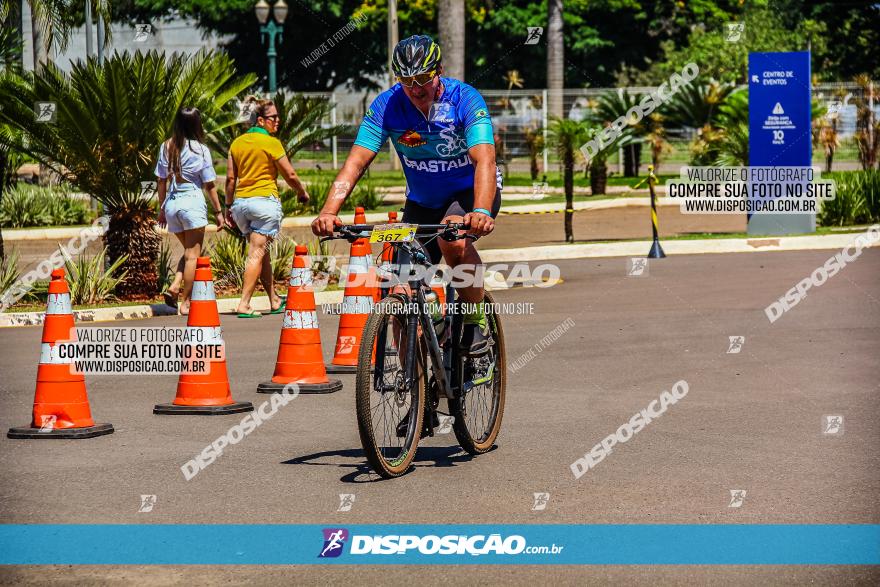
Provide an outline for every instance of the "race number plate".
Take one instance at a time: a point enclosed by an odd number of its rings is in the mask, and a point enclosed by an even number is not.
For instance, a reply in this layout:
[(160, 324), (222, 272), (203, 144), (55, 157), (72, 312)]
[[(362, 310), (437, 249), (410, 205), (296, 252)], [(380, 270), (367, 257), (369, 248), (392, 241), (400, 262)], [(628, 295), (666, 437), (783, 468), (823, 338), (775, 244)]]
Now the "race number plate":
[(414, 239), (418, 226), (409, 224), (399, 223), (393, 224), (376, 225), (373, 229), (371, 233), (369, 242), (373, 243), (396, 242), (409, 242)]

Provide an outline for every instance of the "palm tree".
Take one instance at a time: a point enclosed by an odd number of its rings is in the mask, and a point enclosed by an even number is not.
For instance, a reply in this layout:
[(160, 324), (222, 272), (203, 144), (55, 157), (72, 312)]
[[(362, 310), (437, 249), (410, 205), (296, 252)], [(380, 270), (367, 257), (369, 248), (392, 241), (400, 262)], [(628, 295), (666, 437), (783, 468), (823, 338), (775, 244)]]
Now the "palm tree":
[(749, 144), (748, 90), (742, 89), (731, 93), (720, 107), (716, 123), (721, 131), (721, 135), (718, 146), (718, 154), (713, 164), (720, 166), (748, 166)]
[[(102, 203), (111, 220), (105, 239), (111, 263), (127, 255), (128, 278), (116, 291), (119, 296), (128, 298), (150, 296), (157, 290), (155, 263), (161, 238), (153, 229), (155, 218), (153, 201), (142, 193), (141, 182), (152, 178), (155, 158), (170, 129), (175, 113), (184, 105), (197, 107), (210, 119), (231, 99), (253, 83), (254, 76), (236, 77), (232, 61), (224, 54), (203, 51), (191, 57), (175, 54), (169, 57), (153, 51), (147, 53), (117, 53), (99, 65), (96, 59), (76, 62), (68, 75), (50, 63), (39, 71), (22, 75), (7, 72), (0, 79), (0, 100), (5, 106), (0, 112), (0, 121), (21, 132), (21, 137), (0, 136), (0, 143), (35, 159)], [(33, 109), (34, 102), (55, 102), (56, 119), (51, 123), (37, 122)]]
[(548, 115), (561, 118), (563, 114), (564, 62), (563, 13), (563, 0), (548, 0), (547, 53)]
[[(835, 151), (839, 148), (840, 144), (838, 132), (839, 113), (830, 111), (827, 107), (822, 107), (823, 114), (813, 120), (813, 147), (822, 146), (825, 158), (825, 169), (826, 173), (831, 173)], [(840, 99), (844, 96), (838, 96)]]
[[(623, 88), (615, 90), (610, 90), (604, 93), (597, 99), (595, 107), (592, 112), (592, 118), (602, 126), (609, 125), (620, 117), (626, 118), (627, 114), (633, 107), (637, 107), (642, 98), (642, 94), (633, 94)], [(646, 135), (648, 131), (647, 122), (643, 119), (632, 125), (629, 120), (621, 139), (617, 141), (617, 147), (622, 147), (624, 152), (624, 177), (637, 177), (641, 158), (641, 148), (642, 137)]]
[[(0, 32), (0, 70), (5, 71), (18, 71), (20, 62), (21, 50), (20, 38), (17, 31), (7, 19), (14, 19), (15, 14), (10, 14), (9, 6), (4, 4), (0, 11), (0, 21), (4, 26)], [(0, 202), (2, 202), (4, 192), (14, 180), (16, 171), (23, 161), (21, 155), (0, 143)], [(0, 137), (14, 133), (13, 129), (6, 125), (0, 123)], [(0, 228), (0, 259), (5, 258), (5, 248), (2, 233), (2, 228)]]
[[(326, 98), (308, 97), (298, 94), (291, 94), (281, 91), (272, 96), (280, 118), (279, 128), (276, 136), (284, 145), (287, 156), (293, 160), (298, 151), (351, 129), (346, 125), (323, 126), (322, 121), (328, 117), (333, 106)], [(216, 130), (208, 135), (207, 144), (218, 156), (227, 156), (232, 141), (243, 131), (243, 126), (236, 124), (239, 112), (236, 104), (234, 100), (225, 106), (219, 114), (208, 121)]]
[(524, 129), (524, 139), (529, 153), (530, 175), (533, 182), (537, 179), (539, 172), (538, 158), (542, 154), (544, 147), (543, 128), (539, 126), (529, 126)]
[(671, 144), (666, 140), (667, 133), (665, 125), (665, 117), (660, 113), (655, 111), (648, 116), (647, 127), (648, 130), (645, 139), (651, 150), (651, 155), (652, 165), (658, 172), (662, 157), (673, 150)]
[(855, 81), (860, 87), (861, 91), (854, 100), (856, 107), (856, 130), (854, 137), (859, 152), (858, 157), (863, 170), (871, 170), (877, 162), (880, 151), (880, 122), (871, 106), (877, 103), (876, 86), (865, 73), (855, 77)]
[(465, 0), (439, 0), (437, 4), (438, 30), (440, 43), (442, 51), (444, 75), (461, 80), (465, 80)]
[[(27, 0), (30, 9), (32, 36), (34, 52), (34, 70), (38, 70), (51, 60), (53, 49), (60, 51), (66, 50), (71, 33), (75, 25), (73, 18), (75, 13), (72, 8), (70, 0)], [(97, 17), (103, 21), (109, 35), (109, 26), (111, 18), (110, 0), (92, 0), (94, 4), (94, 11)], [(0, 11), (0, 19), (4, 16)], [(1, 9), (4, 13), (8, 8)]]
[(587, 138), (586, 128), (583, 122), (568, 119), (553, 117), (548, 129), (548, 143), (555, 149), (563, 167), (564, 189), (566, 201), (566, 208), (564, 220), (565, 236), (566, 242), (574, 242), (572, 222), (573, 216), (573, 197), (575, 158), (580, 146), (586, 142)]
[(719, 112), (719, 108), (724, 102), (729, 94), (734, 91), (735, 85), (731, 83), (721, 83), (713, 80), (706, 84), (689, 84), (680, 88), (670, 101), (664, 104), (662, 108), (664, 114), (672, 127), (686, 127), (697, 129), (715, 122)]
[[(608, 172), (607, 165), (608, 154), (612, 152), (617, 143), (615, 142), (598, 151), (588, 162), (588, 167), (590, 180), (591, 196), (606, 194)], [(584, 123), (586, 124), (584, 142), (595, 140), (599, 141), (602, 132), (604, 127), (588, 120)]]

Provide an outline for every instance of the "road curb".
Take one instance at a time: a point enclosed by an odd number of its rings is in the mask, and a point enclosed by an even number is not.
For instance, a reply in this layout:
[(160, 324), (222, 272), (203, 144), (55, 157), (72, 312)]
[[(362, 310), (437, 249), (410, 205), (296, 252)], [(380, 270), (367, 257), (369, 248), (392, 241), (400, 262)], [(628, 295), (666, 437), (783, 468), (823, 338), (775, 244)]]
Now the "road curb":
[[(850, 244), (859, 233), (845, 233), (843, 234), (727, 239), (675, 240), (663, 241), (663, 248), (667, 255), (713, 254), (834, 249), (840, 249)], [(528, 247), (516, 249), (490, 249), (480, 250), (480, 255), (484, 263), (607, 257), (646, 257), (652, 244), (652, 240), (566, 245), (554, 245), (542, 247)], [(875, 243), (867, 246), (880, 246)]]
[[(148, 305), (136, 305), (73, 311), (74, 318), (77, 323), (84, 322), (104, 322), (150, 318), (161, 316), (173, 316), (177, 313), (166, 304), (152, 304)], [(13, 313), (0, 313), (0, 328), (6, 327), (29, 326), (42, 325), (46, 312), (25, 312)], [(315, 293), (316, 304), (332, 304), (341, 303), (343, 299), (343, 290), (338, 290)], [(223, 298), (217, 300), (218, 311), (222, 314), (228, 314), (233, 312), (241, 298)], [(252, 306), (254, 310), (264, 311), (270, 309), (268, 296), (252, 297)]]

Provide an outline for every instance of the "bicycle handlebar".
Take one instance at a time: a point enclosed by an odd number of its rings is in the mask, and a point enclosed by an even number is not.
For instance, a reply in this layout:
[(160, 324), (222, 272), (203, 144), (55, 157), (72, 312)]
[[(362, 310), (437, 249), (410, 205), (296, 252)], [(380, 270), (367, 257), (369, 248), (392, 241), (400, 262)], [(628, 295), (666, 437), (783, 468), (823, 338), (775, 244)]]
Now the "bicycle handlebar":
[[(458, 236), (458, 230), (467, 230), (470, 226), (465, 223), (449, 223), (445, 224), (428, 224), (416, 225), (416, 235), (428, 235), (436, 233), (445, 240), (452, 241), (466, 238), (477, 240), (477, 236), (469, 234)], [(319, 242), (325, 242), (329, 240), (343, 239), (351, 241), (361, 238), (369, 238), (371, 231), (377, 226), (382, 225), (370, 224), (353, 224), (349, 225), (343, 225), (335, 228), (333, 235), (321, 238)]]

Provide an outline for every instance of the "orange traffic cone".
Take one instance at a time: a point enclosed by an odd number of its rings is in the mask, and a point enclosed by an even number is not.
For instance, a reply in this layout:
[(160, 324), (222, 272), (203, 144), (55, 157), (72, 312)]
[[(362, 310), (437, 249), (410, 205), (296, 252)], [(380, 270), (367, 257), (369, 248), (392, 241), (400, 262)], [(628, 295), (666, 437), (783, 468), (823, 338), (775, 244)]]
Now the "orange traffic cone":
[(270, 382), (259, 383), (257, 393), (270, 393), (281, 392), (286, 384), (297, 383), (300, 393), (313, 394), (333, 393), (343, 388), (342, 381), (328, 378), (324, 364), (312, 280), (312, 270), (307, 265), (307, 246), (296, 245), (290, 276), (287, 299), (275, 370)]
[[(381, 260), (382, 264), (389, 264), (393, 262), (393, 255), (394, 249), (391, 244), (386, 242), (383, 245), (381, 256)], [(397, 211), (388, 211), (388, 222), (393, 223), (397, 222)]]
[[(358, 353), (363, 329), (378, 295), (377, 277), (369, 241), (364, 237), (352, 243), (349, 260), (348, 272), (334, 355), (334, 357), (327, 367), (327, 373), (355, 373), (357, 369)], [(357, 207), (354, 224), (365, 224), (366, 220), (363, 208)]]
[[(180, 373), (176, 397), (172, 404), (161, 404), (154, 406), (153, 414), (182, 415), (217, 415), (253, 411), (253, 405), (249, 402), (236, 402), (232, 400), (224, 353), (224, 359), (211, 361), (209, 373)], [(223, 344), (222, 333), (213, 284), (213, 280), (209, 257), (198, 257), (187, 324), (187, 329), (191, 331), (201, 330), (203, 334), (201, 338), (202, 344)]]
[(76, 340), (69, 288), (65, 278), (65, 269), (54, 269), (48, 288), (48, 301), (43, 330), (40, 362), (38, 368), (32, 422), (29, 427), (10, 428), (7, 437), (21, 439), (40, 438), (60, 438), (65, 439), (88, 438), (114, 433), (112, 424), (95, 424), (91, 416), (84, 375), (71, 373), (72, 360), (61, 358), (56, 348), (57, 342)]

